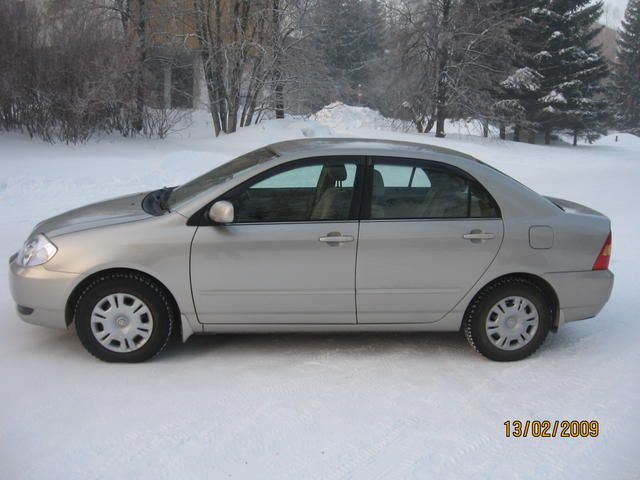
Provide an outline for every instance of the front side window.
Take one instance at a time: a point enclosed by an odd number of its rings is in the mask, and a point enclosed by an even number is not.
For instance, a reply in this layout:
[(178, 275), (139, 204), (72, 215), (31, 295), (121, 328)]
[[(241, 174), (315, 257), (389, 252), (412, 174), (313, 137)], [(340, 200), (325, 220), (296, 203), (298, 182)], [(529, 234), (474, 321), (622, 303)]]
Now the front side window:
[(370, 219), (467, 218), (493, 218), (499, 216), (497, 207), (485, 189), (474, 181), (452, 170), (437, 166), (432, 167), (425, 164), (400, 164), (396, 162), (374, 161), (371, 194), (371, 202)]
[(275, 173), (252, 184), (241, 188), (227, 197), (234, 204), (235, 223), (272, 222), (349, 220), (354, 191), (354, 186), (357, 167), (355, 161), (330, 160), (325, 162), (307, 163)]

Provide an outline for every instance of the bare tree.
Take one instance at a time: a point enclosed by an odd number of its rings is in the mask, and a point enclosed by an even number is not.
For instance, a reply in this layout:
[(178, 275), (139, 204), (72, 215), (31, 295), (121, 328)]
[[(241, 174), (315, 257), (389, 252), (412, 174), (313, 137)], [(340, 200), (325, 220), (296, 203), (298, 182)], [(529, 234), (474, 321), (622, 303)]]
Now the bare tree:
[(68, 142), (84, 141), (97, 133), (118, 132), (126, 136), (140, 132), (147, 135), (166, 135), (174, 123), (181, 120), (181, 112), (161, 111), (148, 105), (143, 91), (141, 103), (137, 97), (140, 77), (132, 73), (141, 70), (138, 49), (131, 50), (122, 32), (130, 26), (127, 19), (128, 3), (122, 2), (118, 5), (106, 1), (93, 4), (78, 0), (39, 2), (16, 2), (12, 0), (0, 0), (0, 43), (3, 47), (0, 51), (0, 127), (9, 130), (21, 130), (48, 141), (61, 140)]
[(264, 108), (273, 109), (276, 118), (284, 118), (285, 111), (300, 113), (302, 111), (313, 108), (315, 101), (335, 79), (330, 78), (323, 54), (315, 40), (322, 26), (315, 24), (313, 14), (318, 4), (317, 0), (272, 0), (271, 8), (273, 21), (269, 27), (272, 34), (271, 41), (267, 46), (269, 62), (265, 65), (271, 73), (271, 80), (264, 83)]
[[(196, 33), (203, 64), (214, 130), (216, 136), (223, 132), (229, 133), (236, 130), (241, 97), (241, 85), (243, 73), (253, 60), (250, 56), (259, 45), (255, 40), (255, 36), (260, 29), (259, 24), (263, 21), (258, 17), (251, 17), (256, 8), (252, 8), (252, 2), (245, 0), (236, 0), (224, 6), (222, 0), (194, 0), (194, 6)], [(257, 20), (254, 24), (251, 20)]]
[(403, 105), (419, 132), (429, 132), (435, 124), (437, 137), (445, 136), (445, 119), (470, 116), (487, 117), (491, 103), (486, 95), (488, 86), (495, 81), (494, 74), (501, 73), (496, 67), (498, 58), (507, 55), (509, 39), (507, 28), (512, 20), (508, 13), (498, 7), (498, 2), (474, 0), (431, 0), (424, 2), (403, 0), (389, 5), (397, 31), (396, 42), (402, 78), (402, 87), (406, 93)]

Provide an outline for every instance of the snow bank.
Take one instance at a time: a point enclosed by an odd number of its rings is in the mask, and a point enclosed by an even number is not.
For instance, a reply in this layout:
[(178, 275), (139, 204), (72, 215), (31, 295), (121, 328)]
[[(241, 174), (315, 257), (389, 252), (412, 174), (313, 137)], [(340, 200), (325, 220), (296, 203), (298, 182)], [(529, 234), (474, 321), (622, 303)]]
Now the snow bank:
[[(409, 121), (395, 119), (384, 117), (381, 113), (370, 108), (346, 105), (340, 102), (336, 102), (326, 106), (311, 117), (313, 121), (331, 128), (334, 132), (350, 136), (363, 135), (376, 137), (375, 131), (390, 131), (406, 133), (415, 133), (415, 126)], [(466, 135), (482, 135), (482, 125), (478, 122), (452, 121), (446, 120), (445, 132)], [(430, 133), (421, 137), (423, 139), (433, 136), (435, 131), (435, 127)], [(491, 135), (497, 135), (497, 129), (490, 127)]]
[(317, 122), (336, 130), (347, 131), (358, 129), (383, 130), (407, 130), (411, 128), (407, 122), (386, 118), (378, 112), (367, 107), (350, 106), (339, 102), (335, 102), (326, 106), (311, 117)]
[(318, 122), (308, 120), (296, 119), (284, 119), (280, 120), (270, 120), (257, 125), (262, 131), (268, 134), (273, 134), (282, 139), (296, 138), (325, 137), (334, 135), (334, 131), (328, 125), (324, 125)]

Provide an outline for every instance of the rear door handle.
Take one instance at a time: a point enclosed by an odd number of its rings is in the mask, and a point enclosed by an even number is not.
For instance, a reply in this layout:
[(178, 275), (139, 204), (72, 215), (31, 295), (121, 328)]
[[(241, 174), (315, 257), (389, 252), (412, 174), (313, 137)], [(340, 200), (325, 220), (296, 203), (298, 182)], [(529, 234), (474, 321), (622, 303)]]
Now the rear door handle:
[(325, 236), (319, 237), (319, 241), (324, 243), (335, 244), (353, 242), (354, 237), (349, 235), (343, 235), (338, 232), (330, 232)]
[(465, 234), (464, 233), (463, 238), (469, 240), (484, 240), (493, 239), (497, 236), (493, 233), (474, 232), (472, 233)]

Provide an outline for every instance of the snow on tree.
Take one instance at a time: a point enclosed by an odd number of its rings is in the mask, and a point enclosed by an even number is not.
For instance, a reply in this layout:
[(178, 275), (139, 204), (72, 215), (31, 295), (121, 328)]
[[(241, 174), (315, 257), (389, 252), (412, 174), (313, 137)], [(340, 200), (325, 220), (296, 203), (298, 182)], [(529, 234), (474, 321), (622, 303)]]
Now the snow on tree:
[(501, 83), (502, 87), (508, 90), (518, 92), (538, 92), (540, 89), (540, 81), (541, 75), (534, 70), (528, 67), (524, 67), (517, 70)]
[(604, 123), (608, 116), (604, 100), (600, 95), (602, 91), (601, 81), (609, 74), (606, 62), (601, 54), (599, 45), (593, 45), (593, 40), (602, 27), (594, 27), (602, 12), (602, 2), (592, 2), (588, 0), (556, 0), (549, 4), (549, 8), (532, 9), (532, 18), (541, 28), (542, 35), (547, 37), (543, 44), (544, 49), (533, 56), (538, 71), (543, 77), (538, 117), (541, 128), (545, 133), (545, 143), (549, 143), (552, 131), (565, 131), (572, 134), (576, 144), (578, 135), (582, 135), (591, 140), (604, 130)]
[(617, 57), (614, 72), (614, 88), (617, 112), (616, 119), (620, 128), (640, 135), (640, 0), (629, 0), (624, 19), (618, 32), (617, 45)]
[(530, 140), (535, 137), (535, 132), (539, 126), (536, 119), (537, 109), (537, 104), (540, 94), (542, 76), (537, 69), (537, 58), (551, 54), (539, 48), (542, 40), (539, 26), (530, 18), (533, 12), (540, 12), (540, 7), (544, 2), (540, 0), (513, 0), (504, 0), (505, 8), (510, 10), (515, 17), (515, 21), (509, 31), (514, 50), (512, 71), (500, 84), (500, 88), (497, 93), (493, 111), (500, 117), (501, 125), (501, 138), (506, 138), (506, 130), (505, 125), (509, 124), (513, 125), (513, 139), (519, 142), (521, 131), (529, 132)]
[[(518, 129), (523, 127), (529, 129), (535, 126), (529, 124), (526, 119), (527, 112), (530, 108), (531, 101), (535, 101), (540, 90), (542, 76), (534, 69), (527, 67), (523, 67), (518, 69), (503, 81), (500, 84), (505, 96), (494, 103), (494, 110), (501, 118), (509, 120), (517, 124)], [(516, 134), (519, 135), (519, 130), (516, 130)]]
[[(513, 35), (522, 53), (516, 59), (517, 72), (502, 83), (504, 93), (501, 100), (512, 100), (508, 105), (515, 105), (514, 100), (525, 112), (516, 119), (516, 133), (521, 127), (529, 132), (529, 141), (534, 143), (536, 132), (545, 132), (545, 142), (549, 144), (552, 132), (570, 132), (576, 144), (579, 134), (592, 141), (604, 128), (608, 113), (602, 93), (601, 81), (608, 75), (608, 68), (598, 46), (592, 43), (601, 28), (595, 26), (602, 11), (602, 2), (587, 0), (539, 0), (523, 14), (518, 28), (514, 29)], [(525, 89), (526, 85), (515, 81), (524, 73), (537, 80), (535, 89)]]

